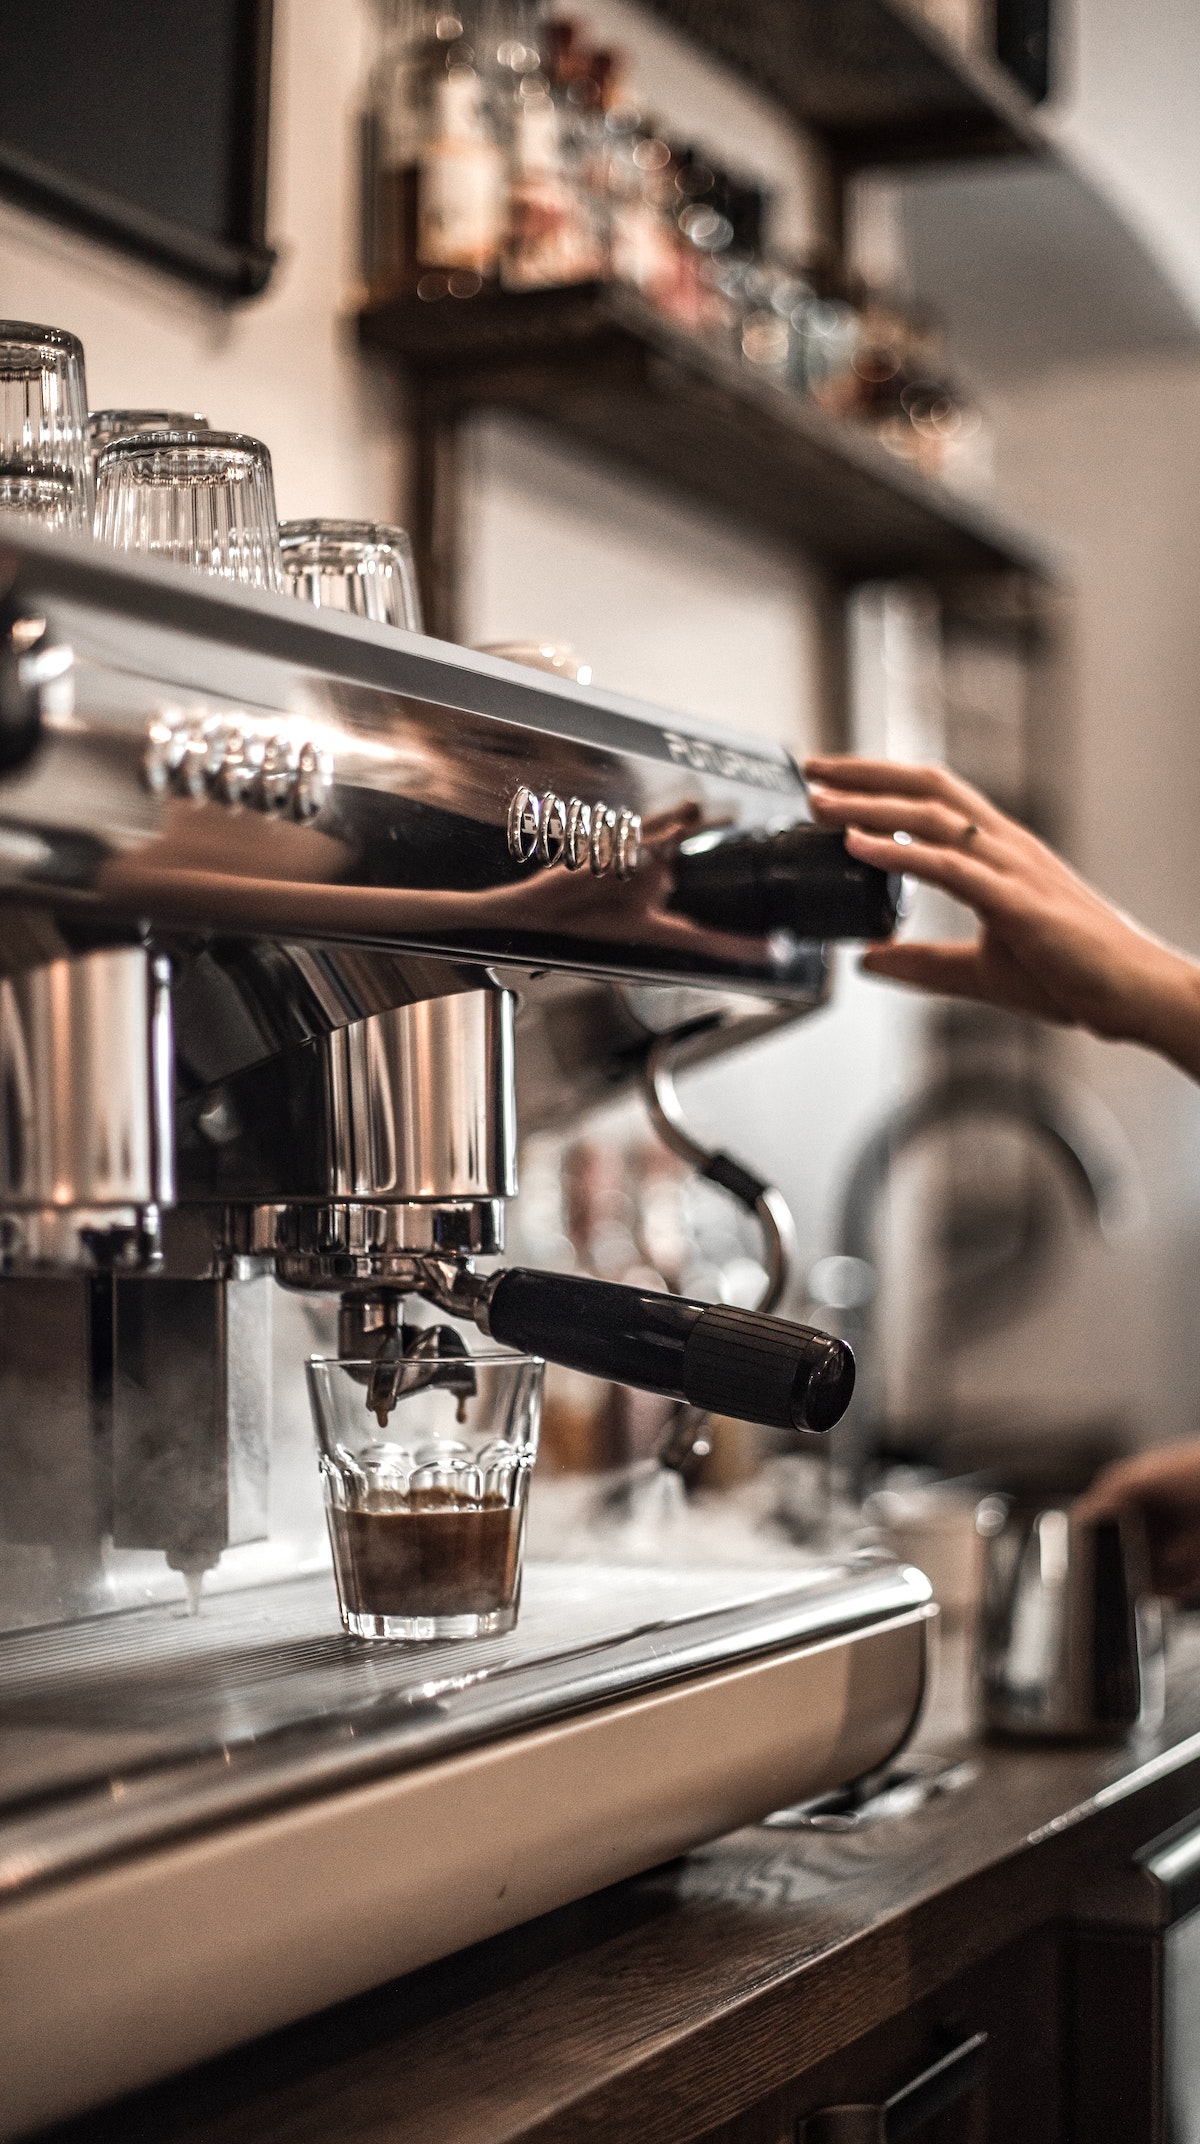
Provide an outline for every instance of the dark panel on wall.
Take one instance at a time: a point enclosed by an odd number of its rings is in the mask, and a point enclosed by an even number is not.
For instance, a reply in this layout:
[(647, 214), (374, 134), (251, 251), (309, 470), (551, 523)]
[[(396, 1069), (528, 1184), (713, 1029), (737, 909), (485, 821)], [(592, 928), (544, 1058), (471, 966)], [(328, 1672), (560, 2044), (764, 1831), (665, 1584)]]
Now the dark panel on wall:
[(4, 0), (4, 52), (0, 75), (0, 190), (33, 207), (233, 295), (262, 289), (274, 260), (265, 243), (266, 166), (272, 0), (196, 0), (166, 8), (151, 0)]

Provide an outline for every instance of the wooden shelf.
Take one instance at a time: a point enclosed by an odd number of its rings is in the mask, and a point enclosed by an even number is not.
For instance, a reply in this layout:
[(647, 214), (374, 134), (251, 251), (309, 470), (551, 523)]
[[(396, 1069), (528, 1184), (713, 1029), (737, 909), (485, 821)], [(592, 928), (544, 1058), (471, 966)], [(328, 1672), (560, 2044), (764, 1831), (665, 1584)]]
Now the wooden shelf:
[(718, 0), (647, 0), (650, 10), (767, 93), (795, 120), (819, 134), (842, 169), (963, 157), (1038, 154), (1046, 147), (1033, 116), (1035, 107), (1013, 76), (992, 58), (964, 53), (904, 0)]
[(1013, 572), (1051, 577), (1051, 562), (1036, 540), (995, 510), (923, 477), (852, 425), (832, 419), (807, 397), (757, 377), (738, 359), (672, 328), (631, 292), (591, 283), (567, 289), (424, 303), (414, 299), (370, 306), (359, 318), (363, 343), (398, 360), (418, 393), (418, 433), (425, 438), (477, 408), (513, 410), (805, 553), (843, 584), (912, 574), (937, 580)]

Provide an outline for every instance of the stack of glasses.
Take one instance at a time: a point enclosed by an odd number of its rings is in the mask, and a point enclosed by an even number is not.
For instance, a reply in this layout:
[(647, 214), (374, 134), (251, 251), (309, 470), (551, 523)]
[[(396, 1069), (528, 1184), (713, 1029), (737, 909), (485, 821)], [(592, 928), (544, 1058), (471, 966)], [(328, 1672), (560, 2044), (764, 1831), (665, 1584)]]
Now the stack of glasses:
[(240, 434), (213, 431), (200, 413), (155, 409), (111, 409), (88, 414), (83, 349), (78, 339), (64, 330), (0, 321), (0, 510), (21, 512), (55, 533), (93, 534), (102, 543), (253, 588), (291, 594), (314, 605), (400, 628), (421, 631), (421, 613), (410, 542), (403, 529), (366, 522), (315, 520), (278, 524), (270, 452), (262, 442)]
[(92, 520), (92, 485), (83, 348), (77, 338), (63, 330), (18, 322), (0, 322), (0, 508), (31, 516), (52, 529), (85, 534)]

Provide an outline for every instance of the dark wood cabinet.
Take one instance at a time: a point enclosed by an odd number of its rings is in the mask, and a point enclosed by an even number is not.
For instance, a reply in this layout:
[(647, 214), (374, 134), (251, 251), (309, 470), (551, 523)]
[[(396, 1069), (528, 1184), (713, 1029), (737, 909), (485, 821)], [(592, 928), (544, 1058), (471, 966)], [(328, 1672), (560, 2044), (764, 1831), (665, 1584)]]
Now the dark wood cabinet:
[(739, 2119), (707, 2132), (702, 2144), (843, 2144), (876, 2144), (865, 2118), (856, 2136), (854, 2123), (830, 2120), (833, 2110), (893, 2106), (892, 2121), (881, 2122), (879, 2134), (891, 2143), (909, 2135), (919, 2144), (1057, 2144), (1065, 2138), (1066, 2017), (1063, 2000), (1065, 1945), (1060, 1931), (1051, 1929), (1020, 1939), (810, 2070)]

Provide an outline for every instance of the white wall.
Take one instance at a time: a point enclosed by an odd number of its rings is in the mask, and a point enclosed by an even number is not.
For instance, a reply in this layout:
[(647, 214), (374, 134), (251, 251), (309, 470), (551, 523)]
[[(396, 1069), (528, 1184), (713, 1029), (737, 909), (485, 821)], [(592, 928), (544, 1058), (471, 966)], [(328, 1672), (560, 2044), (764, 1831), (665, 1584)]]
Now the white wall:
[(553, 443), (533, 427), (499, 417), (479, 421), (471, 430), (463, 530), (466, 563), (462, 631), (472, 644), (542, 638), (567, 642), (591, 664), (598, 684), (778, 738), (799, 751), (815, 741), (814, 631), (802, 575), (794, 561), (652, 486), (614, 473)]
[(1200, 10), (1192, 0), (1108, 0), (1058, 0), (1061, 87), (1054, 119), (1075, 155), (1095, 173), (1176, 274), (1194, 306), (1200, 308), (1200, 129), (1197, 125), (1197, 98), (1200, 81)]

